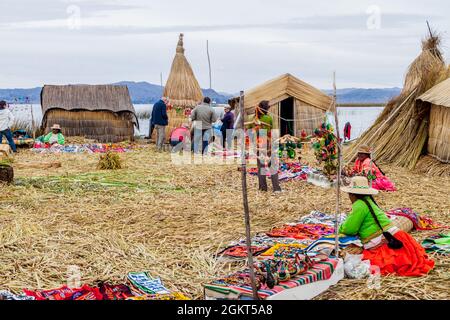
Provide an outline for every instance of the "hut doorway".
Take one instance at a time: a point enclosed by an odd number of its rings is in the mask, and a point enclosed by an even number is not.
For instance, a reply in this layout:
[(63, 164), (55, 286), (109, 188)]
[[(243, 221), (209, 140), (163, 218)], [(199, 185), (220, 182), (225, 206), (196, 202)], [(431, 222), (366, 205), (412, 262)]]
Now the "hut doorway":
[(295, 136), (294, 119), (294, 98), (290, 97), (280, 102), (280, 135), (283, 136), (288, 134), (294, 136)]

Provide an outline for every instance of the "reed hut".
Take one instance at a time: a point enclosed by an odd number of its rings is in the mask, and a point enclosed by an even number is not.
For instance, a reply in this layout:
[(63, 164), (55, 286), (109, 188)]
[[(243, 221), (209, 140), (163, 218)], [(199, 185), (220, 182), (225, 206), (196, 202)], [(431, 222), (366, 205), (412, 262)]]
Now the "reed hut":
[[(254, 114), (256, 105), (263, 100), (268, 100), (271, 107), (269, 111), (273, 118), (273, 123), (274, 129), (280, 129), (280, 136), (288, 134), (292, 136), (300, 136), (303, 129), (310, 135), (325, 120), (327, 111), (334, 111), (334, 106), (332, 98), (313, 86), (301, 80), (290, 74), (284, 74), (245, 92), (244, 103), (246, 115)], [(238, 105), (240, 98), (237, 97), (230, 100), (229, 103), (233, 108)]]
[(134, 126), (139, 126), (134, 107), (131, 100), (127, 86), (105, 85), (67, 85), (61, 86), (49, 85), (45, 85), (41, 93), (41, 105), (43, 117), (42, 124), (42, 129), (48, 132), (53, 124), (60, 124), (64, 135), (69, 136), (81, 136), (101, 142), (117, 142), (134, 139)]
[(173, 108), (168, 110), (169, 124), (167, 127), (166, 137), (168, 137), (171, 130), (180, 126), (184, 122), (186, 122), (190, 110), (200, 103), (203, 98), (202, 90), (195, 76), (191, 66), (185, 55), (184, 42), (184, 35), (180, 34), (178, 43), (176, 49), (176, 54), (174, 58), (169, 76), (165, 86), (163, 96), (168, 98)]
[[(418, 167), (427, 168), (427, 173), (433, 173), (433, 171), (440, 175), (450, 175), (450, 78), (435, 86), (424, 94), (419, 97), (418, 103), (423, 103), (425, 108), (429, 108), (429, 123), (427, 149), (428, 156), (419, 161)], [(440, 164), (447, 164), (445, 166)]]
[[(440, 46), (440, 37), (435, 35), (430, 31), (429, 37), (422, 41), (422, 51), (409, 67), (404, 80), (404, 86), (400, 95), (388, 102), (383, 111), (372, 126), (353, 144), (348, 149), (345, 156), (345, 160), (350, 161), (356, 157), (358, 147), (363, 144), (374, 147), (374, 154), (378, 161), (393, 164), (411, 169), (415, 168), (421, 156), (427, 153), (427, 143), (430, 131), (434, 133), (434, 126), (439, 125), (436, 121), (436, 107), (431, 119), (430, 104), (417, 99), (431, 88), (449, 77), (449, 70), (444, 61)], [(432, 145), (438, 143), (431, 140)]]

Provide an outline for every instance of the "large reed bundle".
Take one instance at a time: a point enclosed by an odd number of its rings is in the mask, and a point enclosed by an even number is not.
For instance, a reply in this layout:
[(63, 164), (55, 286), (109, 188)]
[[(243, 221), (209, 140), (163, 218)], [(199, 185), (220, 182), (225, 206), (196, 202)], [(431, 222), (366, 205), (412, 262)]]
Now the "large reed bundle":
[(201, 101), (203, 96), (201, 88), (195, 76), (191, 67), (184, 54), (185, 50), (183, 44), (183, 39), (184, 35), (180, 34), (175, 57), (173, 61), (170, 74), (165, 87), (163, 95), (169, 99), (172, 105), (179, 108), (192, 107), (196, 106)]
[(440, 37), (430, 33), (429, 37), (422, 42), (422, 52), (411, 64), (406, 75), (403, 89), (400, 95), (392, 99), (386, 106), (382, 113), (371, 127), (360, 137), (356, 143), (349, 147), (345, 160), (350, 161), (356, 157), (358, 147), (363, 144), (369, 145), (375, 148), (375, 155), (379, 161), (388, 162), (411, 169), (414, 168), (425, 147), (428, 135), (430, 106), (420, 101), (417, 101), (418, 97), (435, 85), (449, 77), (449, 71), (444, 62), (440, 47)]

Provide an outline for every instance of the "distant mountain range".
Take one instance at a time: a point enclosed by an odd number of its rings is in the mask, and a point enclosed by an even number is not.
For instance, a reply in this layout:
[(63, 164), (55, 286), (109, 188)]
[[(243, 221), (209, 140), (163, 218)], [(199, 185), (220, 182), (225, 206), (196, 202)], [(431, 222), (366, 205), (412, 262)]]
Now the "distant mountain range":
[[(368, 104), (372, 103), (381, 104), (385, 103), (395, 96), (399, 94), (401, 90), (400, 88), (366, 89), (356, 88), (349, 88), (347, 89), (341, 89), (337, 90), (337, 99), (339, 104)], [(113, 84), (120, 85), (124, 85), (128, 86), (131, 97), (134, 104), (149, 104), (154, 103), (159, 100), (163, 92), (163, 87), (146, 82), (136, 82), (124, 81)], [(11, 103), (32, 103), (36, 104), (40, 103), (40, 95), (41, 87), (27, 89), (0, 89), (0, 100), (5, 100)], [(212, 89), (203, 89), (203, 94), (220, 104), (227, 103), (228, 99), (235, 95), (216, 91)], [(332, 90), (323, 90), (327, 94), (332, 94)]]

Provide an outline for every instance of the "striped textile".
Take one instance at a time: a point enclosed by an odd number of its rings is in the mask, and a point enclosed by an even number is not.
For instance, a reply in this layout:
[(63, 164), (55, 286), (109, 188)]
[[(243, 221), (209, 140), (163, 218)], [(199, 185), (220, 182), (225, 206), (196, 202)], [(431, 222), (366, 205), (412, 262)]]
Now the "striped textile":
[[(338, 263), (338, 259), (329, 258), (329, 260), (318, 262), (310, 269), (306, 273), (296, 277), (288, 281), (283, 282), (271, 289), (270, 289), (264, 285), (258, 292), (260, 298), (264, 299), (288, 289), (294, 288), (303, 285), (323, 280), (327, 280), (330, 279)], [(207, 284), (204, 288), (221, 293), (226, 297), (230, 293), (243, 295), (246, 296), (252, 296), (252, 288), (249, 286), (225, 286), (221, 285)]]

